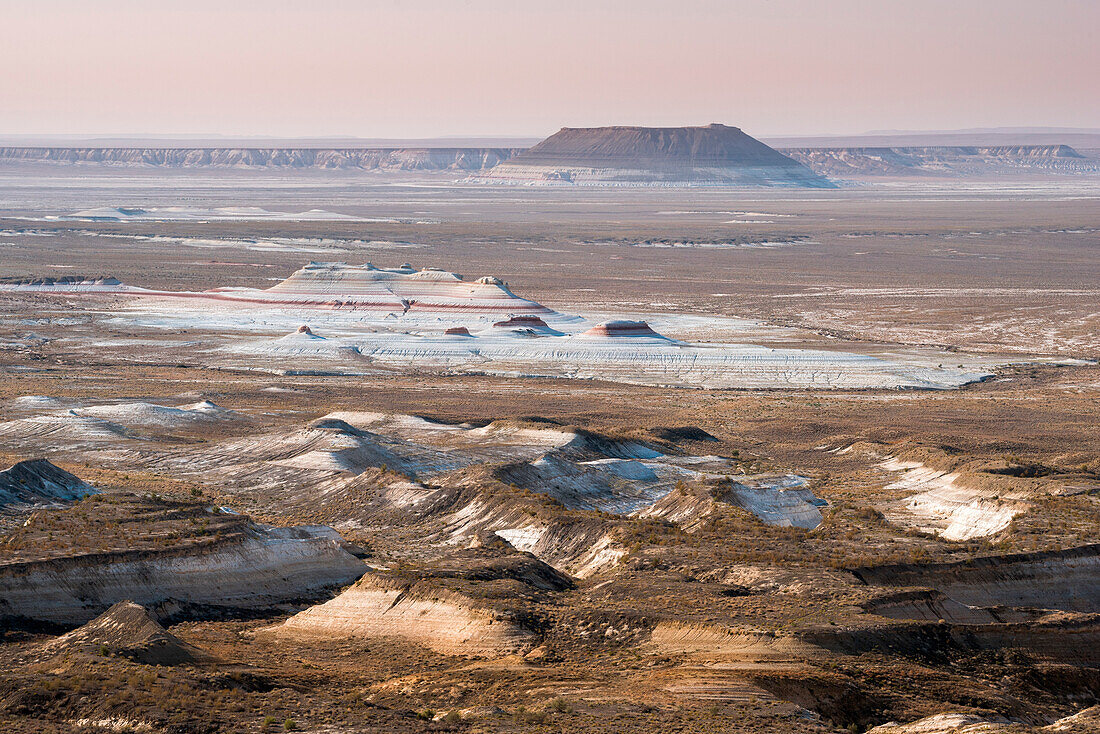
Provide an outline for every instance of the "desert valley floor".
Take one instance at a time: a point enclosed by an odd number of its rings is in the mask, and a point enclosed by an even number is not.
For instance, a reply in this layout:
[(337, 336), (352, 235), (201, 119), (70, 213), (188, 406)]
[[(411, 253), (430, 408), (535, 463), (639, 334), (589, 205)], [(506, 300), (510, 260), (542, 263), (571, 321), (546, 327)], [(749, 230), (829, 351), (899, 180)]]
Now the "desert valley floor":
[(148, 169), (10, 164), (0, 167), (0, 470), (0, 730), (15, 732), (420, 732), (964, 732), (990, 734), (1098, 731), (1100, 723), (1100, 178), (1048, 176), (1025, 181), (910, 178), (823, 189), (530, 188), (477, 185), (444, 173)]

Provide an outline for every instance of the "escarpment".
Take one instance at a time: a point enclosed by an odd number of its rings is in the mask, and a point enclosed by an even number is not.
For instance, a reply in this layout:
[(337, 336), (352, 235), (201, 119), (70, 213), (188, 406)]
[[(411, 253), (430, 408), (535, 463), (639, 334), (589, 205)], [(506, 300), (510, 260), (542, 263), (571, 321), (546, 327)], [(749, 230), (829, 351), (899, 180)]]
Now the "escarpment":
[(1100, 161), (1085, 157), (1068, 145), (1004, 145), (1000, 146), (939, 146), (782, 148), (781, 152), (822, 175), (838, 177), (887, 177), (891, 176), (950, 177), (1038, 173), (1070, 175), (1095, 174), (1100, 171)]
[(487, 169), (512, 156), (521, 149), (495, 147), (491, 148), (260, 148), (178, 147), (169, 148), (105, 147), (0, 147), (0, 161), (124, 167), (201, 168), (247, 168), (358, 170), (373, 171), (442, 171), (475, 172)]
[(862, 582), (878, 586), (907, 586), (934, 587), (956, 601), (972, 606), (994, 606), (1033, 607), (1100, 614), (1100, 544), (1091, 544), (1064, 550), (980, 557), (958, 562), (943, 563), (883, 565), (852, 569), (852, 573)]
[(357, 579), (367, 566), (346, 550), (335, 531), (321, 527), (275, 528), (249, 524), (244, 531), (202, 543), (157, 549), (80, 554), (43, 560), (0, 564), (0, 617), (22, 618), (62, 624), (83, 624), (119, 601), (132, 600), (145, 606), (170, 601), (181, 604), (242, 610), (260, 610), (314, 596), (327, 589), (341, 586)]

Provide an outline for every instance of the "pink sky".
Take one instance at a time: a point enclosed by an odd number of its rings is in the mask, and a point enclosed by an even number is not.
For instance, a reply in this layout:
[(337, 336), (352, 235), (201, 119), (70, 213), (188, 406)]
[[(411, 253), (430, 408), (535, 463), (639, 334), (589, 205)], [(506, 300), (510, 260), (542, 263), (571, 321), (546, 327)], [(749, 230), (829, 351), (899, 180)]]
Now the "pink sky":
[(543, 135), (565, 126), (617, 124), (673, 125), (724, 122), (758, 135), (858, 132), (886, 128), (927, 129), (1012, 125), (1100, 127), (1100, 0), (623, 0), (512, 0), (314, 0), (310, 1), (0, 0), (0, 133), (67, 134), (149, 133), (311, 136), (417, 137), (483, 134)]

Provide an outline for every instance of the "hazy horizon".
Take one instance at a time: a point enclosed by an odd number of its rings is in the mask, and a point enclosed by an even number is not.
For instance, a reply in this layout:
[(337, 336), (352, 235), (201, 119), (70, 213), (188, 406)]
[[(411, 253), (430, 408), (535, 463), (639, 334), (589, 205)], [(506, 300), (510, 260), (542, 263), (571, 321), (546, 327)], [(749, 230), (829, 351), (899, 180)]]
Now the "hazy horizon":
[(1100, 4), (1075, 0), (1048, 2), (973, 0), (894, 3), (842, 0), (812, 6), (792, 0), (687, 0), (671, 10), (652, 0), (631, 3), (628, 13), (614, 2), (561, 2), (551, 6), (479, 0), (459, 5), (438, 0), (362, 5), (335, 0), (309, 4), (238, 2), (229, 7), (208, 2), (144, 4), (131, 0), (110, 0), (92, 5), (66, 0), (3, 0), (6, 34), (0, 57), (6, 71), (0, 79), (0, 135), (139, 137), (391, 138), (542, 137), (564, 126), (732, 124), (758, 137), (861, 134), (885, 130), (951, 130), (981, 127), (1100, 127), (1100, 75), (1082, 72), (1100, 67), (1100, 49), (1091, 36), (1100, 24)]

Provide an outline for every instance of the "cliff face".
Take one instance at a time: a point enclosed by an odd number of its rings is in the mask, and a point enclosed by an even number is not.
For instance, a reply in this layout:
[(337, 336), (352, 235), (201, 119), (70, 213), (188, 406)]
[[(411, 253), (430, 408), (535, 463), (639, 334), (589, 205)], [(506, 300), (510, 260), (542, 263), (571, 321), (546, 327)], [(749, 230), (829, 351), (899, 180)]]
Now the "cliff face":
[(878, 586), (909, 586), (934, 587), (954, 600), (972, 606), (992, 607), (996, 606), (1031, 607), (1095, 614), (1100, 607), (1100, 543), (1062, 550), (977, 558), (962, 562), (881, 566), (852, 569), (852, 573), (863, 583)]
[(777, 185), (827, 187), (829, 183), (801, 164), (785, 156), (734, 127), (715, 124), (704, 127), (653, 128), (637, 127), (566, 128), (490, 171), (484, 178), (497, 183), (553, 183), (635, 185)]
[(0, 162), (42, 162), (64, 164), (94, 164), (126, 167), (139, 166), (178, 168), (214, 167), (219, 168), (303, 168), (376, 170), (383, 171), (423, 171), (444, 170), (475, 172), (490, 168), (517, 153), (521, 149), (503, 148), (315, 148), (140, 148), (4, 147), (0, 150)]
[(24, 618), (63, 624), (84, 624), (119, 601), (130, 600), (145, 606), (166, 602), (245, 609), (260, 609), (310, 596), (323, 589), (340, 586), (358, 579), (367, 567), (345, 550), (337, 533), (324, 527), (272, 528), (250, 525), (244, 533), (207, 544), (152, 550), (93, 553), (47, 560), (0, 564), (0, 617)]

